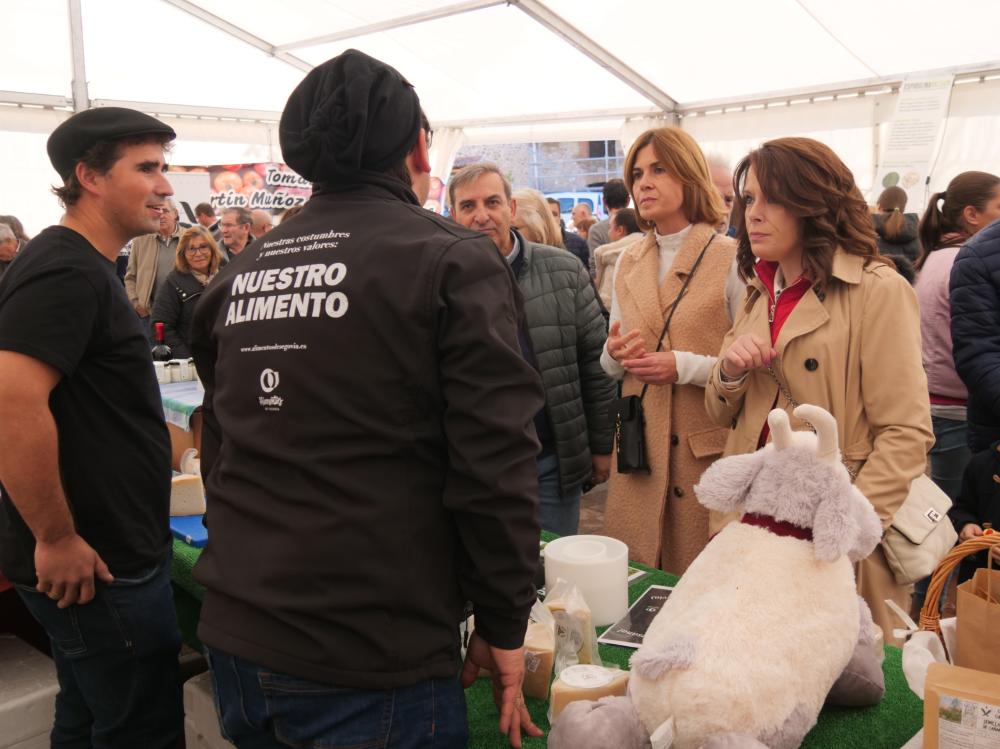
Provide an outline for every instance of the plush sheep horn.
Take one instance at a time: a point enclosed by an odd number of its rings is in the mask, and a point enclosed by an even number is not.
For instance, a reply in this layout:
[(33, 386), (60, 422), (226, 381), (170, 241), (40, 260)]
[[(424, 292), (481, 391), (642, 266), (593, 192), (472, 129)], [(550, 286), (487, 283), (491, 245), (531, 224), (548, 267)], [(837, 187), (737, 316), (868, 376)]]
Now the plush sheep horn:
[(776, 449), (785, 449), (791, 444), (792, 436), (789, 419), (787, 413), (781, 409), (773, 409), (768, 415), (767, 419), (769, 426), (773, 442)]
[(793, 412), (795, 416), (811, 424), (816, 431), (818, 439), (818, 456), (835, 463), (839, 461), (838, 434), (837, 424), (833, 416), (825, 410), (817, 406), (808, 404), (802, 404), (795, 408)]

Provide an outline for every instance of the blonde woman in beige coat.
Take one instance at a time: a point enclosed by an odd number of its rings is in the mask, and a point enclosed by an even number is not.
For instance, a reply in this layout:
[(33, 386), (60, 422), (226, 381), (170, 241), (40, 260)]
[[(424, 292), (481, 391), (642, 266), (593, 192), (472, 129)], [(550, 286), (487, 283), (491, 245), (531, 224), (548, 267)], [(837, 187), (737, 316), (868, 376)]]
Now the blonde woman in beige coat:
[[(906, 497), (911, 481), (924, 471), (927, 452), (933, 442), (925, 376), (922, 364), (919, 314), (915, 292), (897, 272), (878, 257), (875, 234), (865, 204), (849, 170), (827, 146), (807, 138), (784, 138), (766, 143), (743, 160), (736, 169), (737, 210), (744, 218), (737, 237), (740, 272), (750, 282), (746, 300), (725, 340), (705, 394), (705, 405), (717, 424), (731, 427), (725, 454), (750, 453), (767, 442), (766, 415), (776, 405), (792, 412), (790, 400), (817, 405), (829, 411), (837, 420), (842, 458), (856, 474), (856, 485), (872, 503), (885, 529)], [(896, 583), (880, 547), (857, 566), (858, 586), (889, 643), (894, 622), (883, 600), (890, 597), (907, 610), (910, 590)], [(712, 516), (713, 533), (735, 518)], [(793, 428), (806, 428), (792, 416)]]
[[(626, 159), (624, 179), (636, 206), (645, 237), (622, 252), (615, 266), (608, 339), (601, 362), (607, 374), (622, 381), (623, 395), (636, 395), (648, 384), (643, 404), (647, 452), (651, 473), (618, 473), (614, 457), (605, 514), (605, 532), (628, 543), (631, 558), (680, 575), (708, 542), (708, 513), (695, 499), (692, 487), (706, 467), (721, 454), (729, 430), (715, 425), (704, 410), (704, 389), (722, 341), (746, 290), (735, 269), (735, 242), (714, 232), (725, 211), (721, 196), (712, 183), (706, 162), (694, 139), (676, 127), (648, 130), (634, 142)], [(703, 249), (704, 254), (656, 352), (657, 343), (670, 310)]]

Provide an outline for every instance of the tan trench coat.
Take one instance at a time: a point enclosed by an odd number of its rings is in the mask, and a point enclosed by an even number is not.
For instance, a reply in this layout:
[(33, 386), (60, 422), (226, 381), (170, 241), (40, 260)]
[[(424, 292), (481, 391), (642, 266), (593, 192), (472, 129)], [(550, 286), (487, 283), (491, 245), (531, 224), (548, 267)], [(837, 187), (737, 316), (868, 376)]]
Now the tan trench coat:
[[(604, 532), (629, 544), (630, 558), (680, 575), (708, 542), (708, 512), (694, 496), (693, 487), (704, 470), (721, 455), (729, 431), (714, 424), (704, 409), (704, 388), (694, 385), (649, 386), (643, 403), (646, 422), (646, 442), (651, 474), (618, 474), (613, 456)], [(734, 241), (714, 234), (714, 227), (701, 223), (690, 228), (662, 284), (658, 286), (659, 252), (653, 233), (624, 251), (616, 278), (615, 292), (621, 312), (623, 333), (638, 327), (648, 352), (654, 351), (668, 311), (707, 240), (714, 237), (673, 318), (661, 350), (683, 350), (716, 357), (726, 330), (730, 329), (725, 286), (735, 253)], [(627, 373), (623, 381), (623, 395), (639, 394), (643, 385)]]
[[(933, 443), (926, 378), (922, 365), (919, 312), (914, 291), (895, 270), (877, 261), (864, 266), (864, 259), (838, 250), (833, 260), (833, 279), (824, 292), (808, 291), (785, 322), (775, 345), (779, 357), (772, 366), (796, 401), (818, 405), (831, 412), (837, 420), (842, 457), (857, 471), (856, 485), (872, 503), (885, 529), (906, 497), (911, 480), (924, 472), (927, 452)], [(706, 408), (716, 423), (731, 427), (724, 454), (728, 456), (755, 451), (761, 430), (776, 397), (781, 408), (791, 409), (767, 369), (753, 370), (735, 390), (722, 387), (719, 361), (705, 392)], [(896, 585), (879, 548), (858, 567), (859, 588), (890, 643), (892, 626), (898, 626), (883, 601), (890, 597), (909, 610), (908, 587)], [(769, 297), (762, 283), (755, 277), (749, 286), (747, 299), (722, 347), (724, 352), (738, 335), (751, 332), (769, 341)], [(713, 514), (711, 523), (713, 534), (734, 517)], [(793, 429), (806, 428), (793, 417)]]

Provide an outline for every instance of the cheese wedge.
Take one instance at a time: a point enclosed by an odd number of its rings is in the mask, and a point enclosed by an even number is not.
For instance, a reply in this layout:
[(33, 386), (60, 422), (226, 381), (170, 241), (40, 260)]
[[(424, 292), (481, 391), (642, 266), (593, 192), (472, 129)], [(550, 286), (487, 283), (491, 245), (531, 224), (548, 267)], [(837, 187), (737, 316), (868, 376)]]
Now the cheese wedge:
[[(544, 603), (552, 614), (556, 624), (556, 645), (562, 654), (564, 664), (567, 652), (575, 654), (576, 662), (582, 664), (590, 664), (594, 662), (596, 649), (595, 638), (595, 631), (590, 610), (585, 606), (581, 607), (563, 599), (553, 600), (547, 597)], [(572, 666), (574, 662), (571, 658), (569, 662)]]
[(555, 720), (561, 712), (569, 703), (580, 700), (592, 701), (607, 696), (626, 696), (630, 672), (617, 669), (611, 669), (593, 665), (577, 665), (565, 668), (552, 684), (550, 698), (551, 720)]
[(173, 478), (172, 483), (170, 503), (170, 516), (183, 516), (204, 514), (206, 509), (205, 493), (201, 477), (197, 475), (182, 474)]
[(551, 623), (547, 624), (531, 621), (528, 625), (524, 641), (525, 674), (523, 685), (523, 691), (525, 695), (543, 700), (548, 696), (554, 661), (555, 647), (555, 637)]

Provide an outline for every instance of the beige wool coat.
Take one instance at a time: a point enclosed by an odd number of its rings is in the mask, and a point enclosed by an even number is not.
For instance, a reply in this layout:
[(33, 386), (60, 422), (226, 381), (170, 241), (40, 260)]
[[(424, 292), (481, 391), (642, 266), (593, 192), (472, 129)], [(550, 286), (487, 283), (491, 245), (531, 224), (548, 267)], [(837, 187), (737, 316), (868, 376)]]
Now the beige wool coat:
[[(630, 558), (680, 575), (708, 542), (708, 513), (696, 499), (692, 488), (702, 473), (722, 452), (729, 430), (714, 423), (704, 409), (704, 389), (698, 385), (649, 385), (643, 404), (646, 422), (645, 435), (651, 474), (618, 474), (614, 456), (605, 514), (605, 533), (628, 543)], [(658, 285), (659, 251), (653, 232), (623, 252), (614, 290), (621, 313), (621, 331), (640, 329), (647, 352), (654, 351), (668, 313), (694, 263), (711, 237), (712, 241), (672, 319), (661, 350), (682, 350), (716, 357), (730, 323), (726, 295), (726, 283), (735, 254), (735, 241), (715, 233), (713, 226), (700, 224), (693, 226), (682, 243), (662, 284)], [(639, 394), (643, 384), (627, 373), (623, 381), (623, 395)]]
[(172, 255), (176, 255), (177, 243), (184, 229), (178, 223), (168, 245), (161, 244), (156, 233), (143, 235), (134, 239), (132, 243), (132, 250), (129, 256), (124, 282), (126, 293), (132, 306), (141, 305), (149, 310), (156, 290), (154, 286), (156, 281), (157, 259), (159, 253), (168, 252)]
[[(811, 288), (796, 305), (782, 327), (775, 345), (779, 358), (771, 365), (796, 402), (818, 405), (836, 417), (842, 457), (857, 474), (856, 485), (872, 503), (885, 529), (906, 497), (911, 480), (924, 472), (927, 452), (933, 443), (926, 379), (922, 363), (919, 313), (914, 290), (894, 269), (876, 261), (865, 265), (863, 258), (837, 250), (833, 260), (833, 279), (823, 292)], [(721, 359), (716, 365), (705, 393), (705, 406), (715, 423), (730, 427), (725, 455), (755, 452), (766, 417), (777, 397), (777, 406), (792, 411), (768, 369), (753, 369), (736, 389), (727, 389), (720, 380)], [(895, 584), (880, 548), (858, 567), (859, 589), (889, 641), (895, 623), (883, 601), (890, 596), (908, 610), (908, 589)], [(760, 280), (753, 278), (744, 305), (721, 347), (723, 353), (737, 336), (750, 332), (770, 341), (768, 293)], [(736, 518), (712, 513), (712, 533)], [(807, 427), (790, 415), (794, 430)]]
[(614, 267), (620, 254), (628, 247), (642, 241), (645, 236), (641, 233), (637, 232), (610, 243), (601, 246), (592, 251), (592, 259), (595, 271), (594, 283), (602, 302), (606, 309), (611, 309), (613, 289)]

